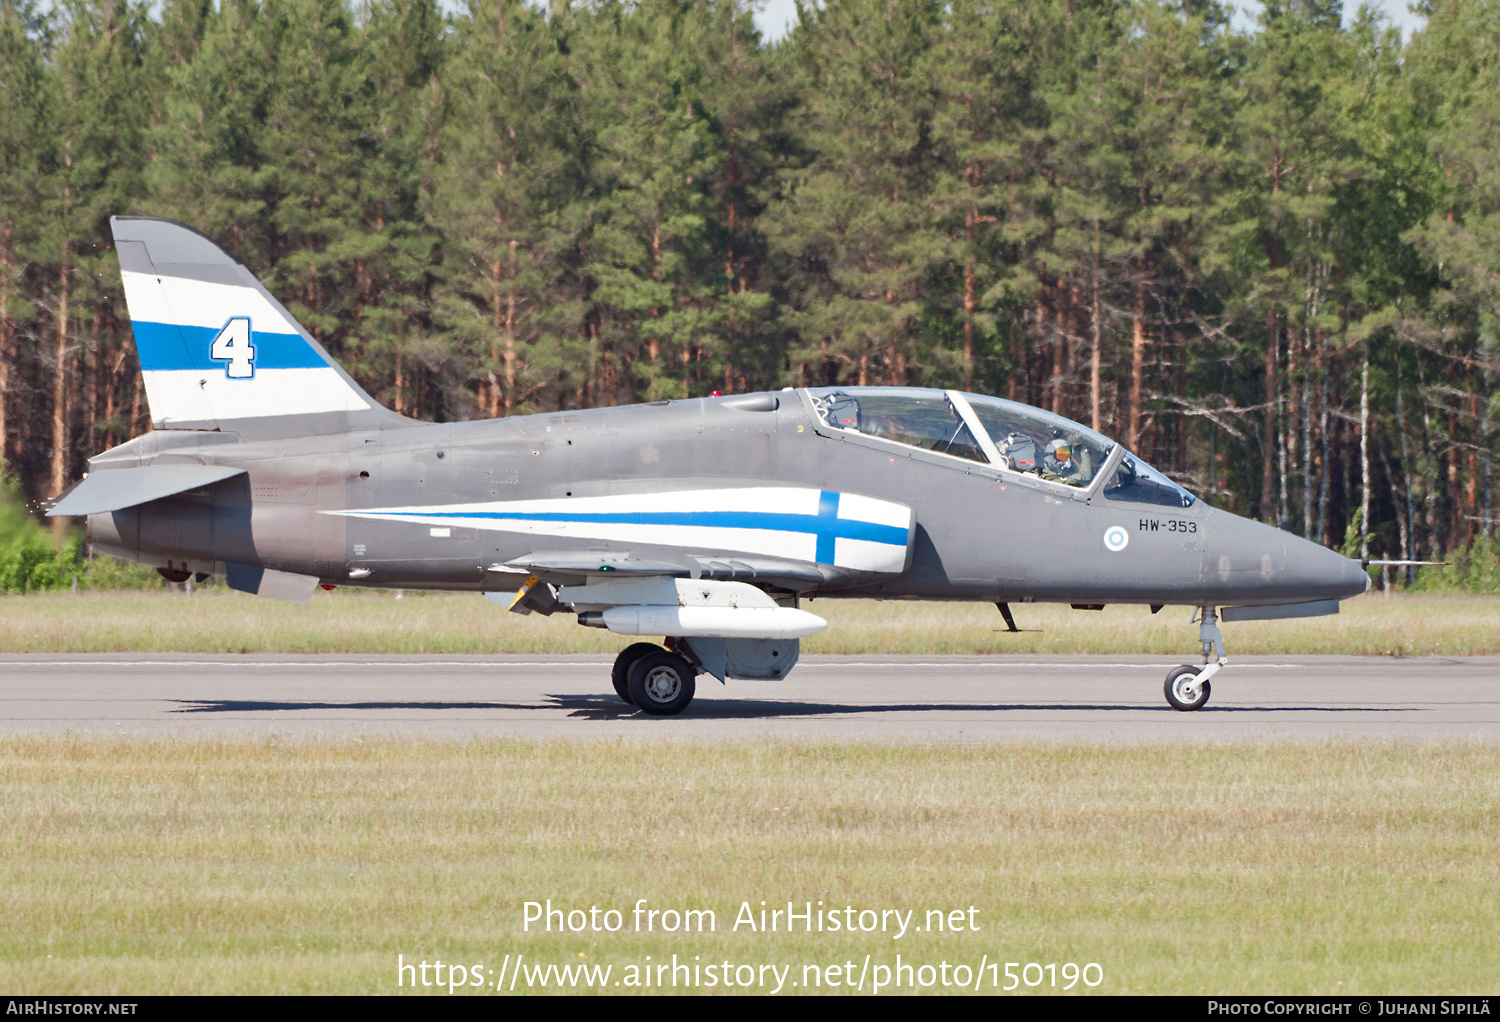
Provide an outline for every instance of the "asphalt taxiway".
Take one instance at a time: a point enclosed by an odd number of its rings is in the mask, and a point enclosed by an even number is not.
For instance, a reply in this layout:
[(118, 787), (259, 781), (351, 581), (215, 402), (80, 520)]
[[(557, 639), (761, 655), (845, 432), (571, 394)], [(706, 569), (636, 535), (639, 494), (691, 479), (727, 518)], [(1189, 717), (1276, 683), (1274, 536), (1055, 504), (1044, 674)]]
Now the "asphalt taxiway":
[(1184, 742), (1351, 738), (1500, 741), (1500, 657), (1394, 659), (1328, 656), (1238, 657), (1214, 679), (1209, 706), (1195, 713), (1176, 713), (1162, 698), (1163, 677), (1178, 662), (1162, 657), (805, 657), (789, 681), (719, 683), (703, 675), (695, 702), (678, 718), (652, 718), (617, 700), (609, 686), (610, 658), (590, 656), (235, 656), (130, 654), (0, 656), (0, 733), (74, 732), (184, 738), (233, 735), (521, 737), (702, 740), (770, 737), (794, 740)]

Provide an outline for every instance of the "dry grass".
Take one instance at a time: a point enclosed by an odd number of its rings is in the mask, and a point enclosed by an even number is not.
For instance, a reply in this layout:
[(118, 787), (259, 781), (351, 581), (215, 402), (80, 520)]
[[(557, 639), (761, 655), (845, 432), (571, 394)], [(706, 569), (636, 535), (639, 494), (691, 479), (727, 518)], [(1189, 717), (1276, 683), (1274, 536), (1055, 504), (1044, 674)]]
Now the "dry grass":
[[(614, 652), (627, 640), (606, 632), (578, 627), (569, 615), (519, 617), (472, 595), (372, 592), (318, 593), (308, 607), (300, 608), (220, 590), (192, 593), (62, 593), (0, 598), (0, 652), (100, 652), (477, 653)], [(804, 642), (804, 653), (1002, 653), (1187, 654), (1196, 651), (1197, 628), (1187, 624), (1188, 608), (1170, 607), (1154, 617), (1143, 607), (1113, 606), (1102, 612), (1081, 612), (1057, 605), (1015, 605), (1020, 634), (1008, 634), (992, 605), (821, 600), (805, 606), (830, 620), (830, 629)], [(1500, 596), (1383, 596), (1373, 593), (1345, 603), (1341, 615), (1300, 621), (1239, 623), (1224, 626), (1231, 654), (1338, 653), (1380, 655), (1500, 655)]]
[[(6, 919), (0, 934), (0, 987), (17, 992), (392, 992), (396, 955), (498, 966), (508, 952), (539, 962), (625, 965), (677, 955), (755, 964), (839, 961), (974, 962), (1100, 962), (1107, 993), (1492, 992), (1500, 931), (1500, 748), (1476, 745), (1287, 744), (1247, 748), (734, 744), (717, 747), (619, 743), (235, 741), (153, 742), (62, 736), (0, 740), (0, 880)], [(764, 899), (917, 910), (978, 906), (980, 933), (887, 936), (726, 933), (739, 902)], [(719, 915), (716, 934), (523, 935), (521, 902), (549, 898), (566, 906), (712, 907)]]

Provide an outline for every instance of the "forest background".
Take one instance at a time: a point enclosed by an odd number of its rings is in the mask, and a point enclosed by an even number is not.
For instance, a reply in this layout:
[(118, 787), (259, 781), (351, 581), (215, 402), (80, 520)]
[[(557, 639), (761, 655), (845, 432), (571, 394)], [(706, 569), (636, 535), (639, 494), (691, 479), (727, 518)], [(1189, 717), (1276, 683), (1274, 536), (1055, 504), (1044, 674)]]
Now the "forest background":
[[(1495, 588), (1496, 375), (1500, 354), (1500, 2), (1438, 0), (1410, 40), (1368, 9), (1344, 24), (1339, 2), (1268, 3), (1254, 29), (1234, 30), (1227, 6), (1195, 0), (825, 0), (775, 45), (763, 41), (743, 0), (476, 1), (449, 17), (431, 0), (56, 0), (0, 0), (0, 456), (32, 501), (62, 492), (93, 454), (150, 428), (107, 219), (112, 213), (168, 216), (203, 230), (246, 264), (375, 397), (404, 414), (442, 421), (797, 385), (900, 384), (964, 388), (1041, 405), (1115, 437), (1212, 503), (1352, 553), (1460, 562), (1421, 581)], [(0, 588), (15, 591), (67, 583), (32, 522), (0, 515)]]

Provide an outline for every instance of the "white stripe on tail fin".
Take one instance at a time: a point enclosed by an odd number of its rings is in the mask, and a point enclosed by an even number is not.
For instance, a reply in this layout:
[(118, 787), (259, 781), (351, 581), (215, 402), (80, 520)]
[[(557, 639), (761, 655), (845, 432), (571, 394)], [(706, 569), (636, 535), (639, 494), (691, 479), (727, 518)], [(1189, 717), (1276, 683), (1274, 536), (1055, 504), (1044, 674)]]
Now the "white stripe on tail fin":
[(111, 224), (154, 428), (234, 431), (254, 440), (413, 424), (375, 403), (248, 270), (203, 235), (171, 220), (113, 216)]

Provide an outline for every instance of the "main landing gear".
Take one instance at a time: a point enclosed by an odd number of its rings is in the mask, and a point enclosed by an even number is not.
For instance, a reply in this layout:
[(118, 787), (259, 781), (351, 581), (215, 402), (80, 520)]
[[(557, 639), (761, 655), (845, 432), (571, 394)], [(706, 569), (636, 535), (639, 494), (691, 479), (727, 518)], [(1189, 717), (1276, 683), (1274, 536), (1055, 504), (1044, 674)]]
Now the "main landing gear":
[(621, 699), (653, 715), (674, 715), (685, 709), (693, 699), (696, 689), (696, 668), (684, 658), (660, 646), (649, 643), (633, 643), (617, 656), (612, 671), (614, 689)]
[(1192, 620), (1200, 621), (1200, 637), (1205, 664), (1201, 667), (1183, 666), (1176, 668), (1167, 676), (1164, 688), (1167, 701), (1176, 710), (1185, 712), (1198, 710), (1206, 704), (1211, 694), (1210, 679), (1228, 663), (1215, 607), (1201, 607)]

